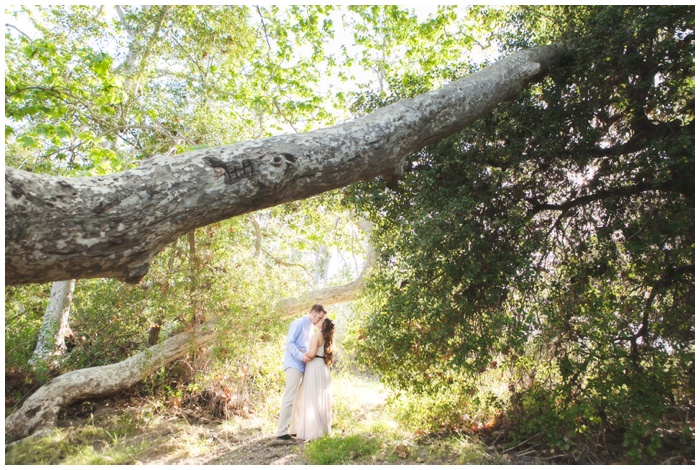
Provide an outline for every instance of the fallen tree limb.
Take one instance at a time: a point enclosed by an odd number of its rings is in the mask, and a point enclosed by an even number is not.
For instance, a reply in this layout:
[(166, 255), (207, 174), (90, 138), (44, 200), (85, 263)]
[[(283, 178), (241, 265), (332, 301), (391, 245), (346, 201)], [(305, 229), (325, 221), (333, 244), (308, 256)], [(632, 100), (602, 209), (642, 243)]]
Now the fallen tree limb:
[(38, 390), (24, 402), (18, 410), (6, 418), (5, 423), (6, 442), (10, 442), (55, 426), (58, 414), (61, 410), (73, 403), (88, 398), (113, 394), (132, 386), (160, 367), (172, 362), (193, 350), (217, 338), (219, 332), (216, 327), (218, 319), (213, 319), (189, 331), (178, 334), (121, 362), (114, 364), (72, 371), (55, 378)]
[(286, 299), (278, 303), (276, 308), (277, 312), (281, 318), (285, 318), (302, 313), (307, 313), (311, 306), (315, 304), (321, 304), (325, 306), (341, 303), (348, 302), (354, 299), (358, 291), (364, 286), (365, 280), (363, 275), (351, 283), (341, 286), (328, 287), (307, 293), (295, 298)]

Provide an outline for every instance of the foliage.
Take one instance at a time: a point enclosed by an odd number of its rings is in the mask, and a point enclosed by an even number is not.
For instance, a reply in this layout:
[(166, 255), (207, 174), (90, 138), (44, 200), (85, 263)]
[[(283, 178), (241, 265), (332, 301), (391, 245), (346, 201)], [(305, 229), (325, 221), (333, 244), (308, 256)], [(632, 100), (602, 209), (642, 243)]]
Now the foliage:
[[(68, 172), (94, 175), (120, 171), (151, 155), (180, 153), (194, 146), (209, 146), (266, 135), (281, 122), (293, 128), (299, 120), (321, 121), (328, 118), (312, 86), (319, 81), (320, 71), (315, 67), (323, 58), (321, 54), (291, 56), (291, 50), (312, 45), (315, 50), (330, 31), (317, 25), (317, 11), (325, 7), (292, 8), (287, 15), (273, 7), (269, 11), (241, 6), (178, 6), (115, 7), (115, 11), (89, 6), (19, 8), (10, 14), (28, 21), (34, 31), (6, 34), (6, 58), (9, 65), (6, 77), (6, 162), (10, 165), (41, 172)], [(303, 27), (289, 25), (303, 21)], [(251, 17), (260, 16), (259, 25)]]
[[(454, 65), (467, 62), (469, 54), (477, 41), (479, 34), (473, 22), (466, 21), (471, 10), (451, 5), (438, 6), (433, 14), (423, 19), (415, 12), (393, 5), (352, 5), (343, 16), (344, 23), (352, 30), (354, 42), (341, 46), (345, 66), (354, 71), (358, 69), (367, 72), (374, 76), (376, 85), (370, 87), (383, 96), (387, 91), (387, 84), (398, 76), (409, 82), (414, 76), (423, 77), (431, 71), (441, 71), (441, 76), (436, 77), (432, 85), (436, 86), (448, 78), (444, 66), (448, 64)], [(362, 81), (363, 74), (356, 72), (352, 75), (356, 82), (356, 88), (351, 95), (356, 96), (367, 84)]]
[[(8, 27), (6, 35), (6, 164), (31, 171), (72, 176), (93, 176), (124, 170), (157, 153), (173, 154), (196, 148), (269, 135), (283, 128), (304, 129), (330, 118), (317, 91), (324, 59), (323, 45), (332, 34), (328, 7), (253, 8), (242, 6), (156, 6), (134, 7), (53, 6), (17, 8), (9, 12), (22, 27)], [(78, 282), (71, 311), (71, 326), (76, 335), (61, 371), (117, 362), (191, 325), (223, 314), (221, 327), (237, 333), (225, 336), (212, 352), (216, 365), (192, 355), (187, 360), (190, 371), (181, 363), (172, 369), (180, 369), (193, 397), (205, 392), (235, 394), (239, 404), (279, 386), (279, 340), (285, 328), (273, 313), (276, 301), (328, 283), (347, 283), (350, 270), (339, 279), (329, 272), (317, 276), (309, 266), (322, 250), (328, 253), (319, 268), (326, 269), (331, 256), (363, 253), (362, 241), (349, 218), (335, 215), (338, 194), (260, 212), (253, 219), (243, 217), (206, 227), (175, 241), (154, 259), (148, 276), (137, 286), (101, 279)], [(46, 305), (48, 286), (20, 286), (6, 289), (6, 367), (26, 371)], [(182, 396), (184, 384), (171, 386), (172, 373), (163, 369), (149, 384)], [(314, 52), (306, 56), (307, 45)]]
[[(395, 186), (380, 180), (354, 186), (346, 194), (376, 224), (381, 263), (369, 285), (364, 325), (356, 327), (360, 338), (357, 355), (394, 387), (436, 397), (459, 385), (467, 395), (494, 360), (500, 369), (511, 369), (511, 438), (540, 433), (563, 450), (576, 438), (594, 439), (599, 432), (622, 432), (631, 456), (642, 461), (652, 458), (660, 447), (658, 424), (693, 406), (694, 330), (694, 113), (694, 27), (692, 9), (681, 7), (600, 7), (525, 7), (498, 11), (503, 19), (501, 41), (505, 49), (561, 38), (573, 46), (572, 54), (547, 78), (459, 135), (425, 149), (406, 161), (404, 178)], [(357, 104), (370, 107), (422, 91), (421, 80), (410, 83), (395, 81), (389, 98), (371, 95)]]
[(348, 463), (357, 458), (361, 458), (375, 453), (379, 447), (378, 439), (368, 437), (361, 435), (350, 435), (352, 436), (334, 437), (325, 436), (313, 441), (305, 448), (305, 453), (313, 465), (334, 465)]
[[(345, 114), (347, 90), (356, 91), (356, 79), (346, 73), (350, 66), (366, 77), (368, 71), (378, 71), (375, 82), (381, 87), (392, 68), (402, 68), (413, 75), (442, 61), (459, 58), (473, 37), (462, 29), (464, 12), (453, 7), (441, 7), (435, 15), (421, 21), (411, 10), (393, 6), (353, 7), (339, 11), (330, 6), (299, 6), (281, 7), (160, 5), (105, 8), (85, 5), (20, 7), (8, 10), (8, 17), (16, 19), (6, 31), (6, 164), (43, 173), (99, 175), (123, 170), (154, 154), (175, 154), (193, 147), (220, 145), (239, 140), (262, 137), (283, 131), (301, 132), (333, 123)], [(356, 40), (353, 46), (344, 39), (350, 35)]]
[(418, 435), (448, 432), (455, 429), (459, 431), (464, 427), (466, 417), (463, 413), (464, 407), (463, 403), (470, 397), (464, 392), (463, 383), (459, 386), (454, 386), (447, 390), (442, 390), (435, 393), (427, 392), (417, 392), (399, 391), (394, 393), (388, 401), (390, 409), (396, 417), (397, 421), (413, 429)]
[(33, 353), (46, 308), (51, 289), (51, 285), (32, 285), (28, 286), (5, 286), (5, 338), (12, 338), (12, 341), (5, 341), (5, 356), (6, 366), (18, 366), (27, 364)]

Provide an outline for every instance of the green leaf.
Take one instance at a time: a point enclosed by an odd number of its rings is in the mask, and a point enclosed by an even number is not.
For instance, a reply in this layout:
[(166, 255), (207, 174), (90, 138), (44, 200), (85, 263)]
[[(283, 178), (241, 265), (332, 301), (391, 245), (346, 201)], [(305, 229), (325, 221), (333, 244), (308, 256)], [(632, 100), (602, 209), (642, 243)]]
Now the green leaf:
[(34, 136), (26, 134), (19, 136), (17, 140), (23, 147), (28, 148), (38, 148), (39, 145)]

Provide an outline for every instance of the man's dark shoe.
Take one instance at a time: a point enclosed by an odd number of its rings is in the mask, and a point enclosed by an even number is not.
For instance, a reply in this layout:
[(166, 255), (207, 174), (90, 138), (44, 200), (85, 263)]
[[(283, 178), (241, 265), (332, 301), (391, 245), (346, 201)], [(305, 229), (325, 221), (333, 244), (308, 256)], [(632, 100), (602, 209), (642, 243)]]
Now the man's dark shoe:
[(295, 439), (288, 434), (280, 436), (276, 436), (276, 438), (269, 441), (268, 445), (273, 446), (285, 446), (297, 444), (299, 441)]

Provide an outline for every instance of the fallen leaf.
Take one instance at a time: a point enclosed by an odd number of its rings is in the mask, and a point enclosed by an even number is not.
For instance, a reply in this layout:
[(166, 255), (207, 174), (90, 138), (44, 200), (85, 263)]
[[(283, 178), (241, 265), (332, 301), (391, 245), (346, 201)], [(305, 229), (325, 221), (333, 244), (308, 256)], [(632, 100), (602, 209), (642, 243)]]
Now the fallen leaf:
[(408, 449), (405, 445), (401, 444), (403, 445), (399, 445), (395, 448), (394, 453), (399, 457), (403, 459), (407, 458), (408, 454)]

